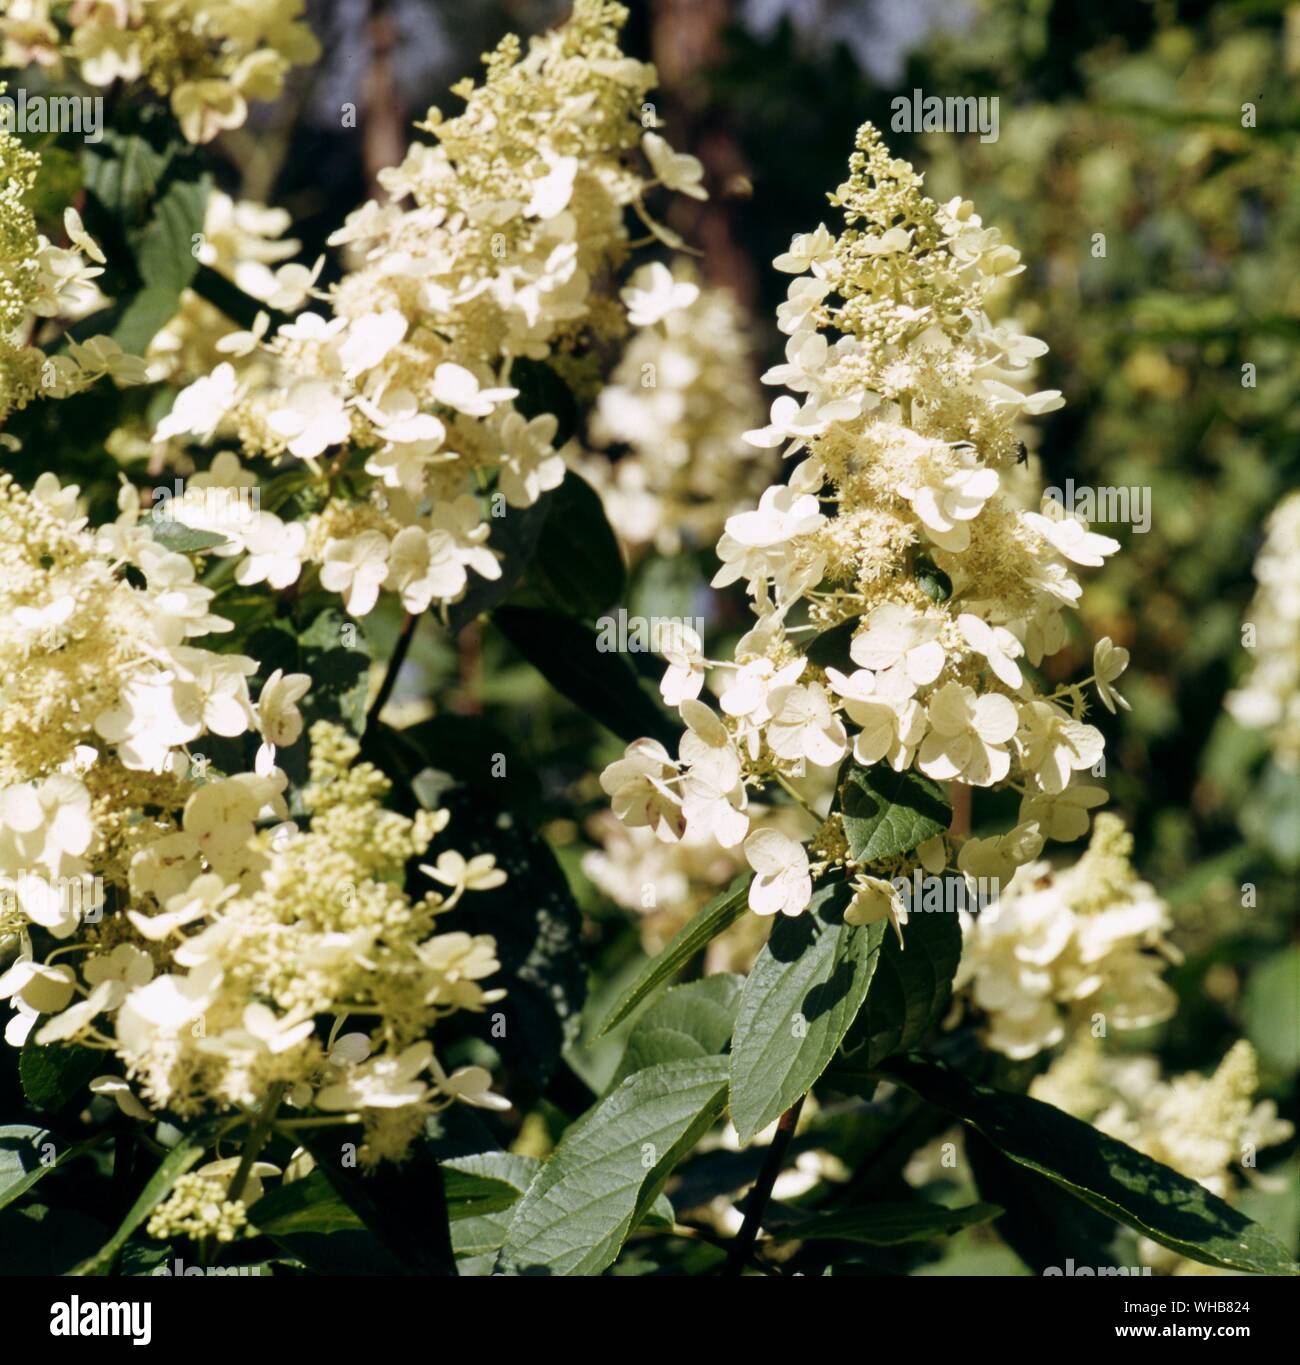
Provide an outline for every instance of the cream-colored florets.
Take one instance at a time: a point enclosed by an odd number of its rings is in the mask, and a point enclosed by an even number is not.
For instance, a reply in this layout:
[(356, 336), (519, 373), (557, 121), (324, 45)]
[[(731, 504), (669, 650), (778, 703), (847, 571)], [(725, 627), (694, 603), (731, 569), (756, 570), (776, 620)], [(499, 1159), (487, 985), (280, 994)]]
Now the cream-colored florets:
[(1292, 494), (1281, 501), (1268, 518), (1265, 541), (1254, 567), (1258, 588), (1247, 614), (1242, 635), (1249, 648), (1252, 667), (1242, 686), (1228, 695), (1226, 707), (1239, 723), (1268, 733), (1270, 747), (1279, 764), (1291, 770), (1300, 768), (1300, 494)]
[[(1015, 788), (1023, 797), (1015, 829), (956, 849), (961, 873), (1006, 881), (1050, 839), (1076, 840), (1104, 794), (1085, 779), (1102, 762), (1102, 732), (1085, 722), (1084, 683), (1044, 689), (1037, 670), (1067, 639), (1063, 616), (1081, 596), (1077, 567), (1099, 565), (1119, 544), (1044, 504), (1041, 512), (1024, 511), (1015, 478), (1018, 423), (1061, 406), (1061, 394), (1026, 382), (1045, 344), (990, 316), (1000, 282), (1020, 272), (1019, 255), (962, 200), (940, 205), (925, 197), (913, 167), (892, 157), (869, 123), (861, 128), (848, 179), (830, 197), (846, 219), (838, 236), (823, 226), (797, 237), (773, 265), (794, 278), (776, 319), (787, 341), (785, 360), (762, 377), (790, 391), (774, 401), (767, 424), (744, 433), (750, 445), (798, 458), (786, 482), (766, 488), (754, 509), (730, 516), (719, 542), (715, 587), (744, 583), (757, 621), (728, 661), (707, 660), (696, 631), (683, 628), (661, 650), (670, 665), (661, 690), (688, 727), (676, 758), (641, 740), (601, 778), (618, 816), (671, 842), (689, 827), (743, 851), (754, 872), (749, 904), (760, 913), (799, 913), (817, 877), (846, 863), (843, 831), (827, 826), (810, 849), (749, 828), (747, 791), (774, 779), (788, 784), (809, 766), (834, 773), (849, 755), (862, 768), (884, 763), (944, 783)], [(1104, 639), (1091, 679), (1104, 706), (1125, 705), (1111, 686), (1128, 655)], [(806, 634), (843, 626), (838, 648), (807, 650)], [(718, 711), (699, 701), (710, 667), (718, 680)], [(898, 867), (851, 868), (858, 877), (893, 877)], [(944, 845), (931, 872), (942, 873), (953, 848)]]

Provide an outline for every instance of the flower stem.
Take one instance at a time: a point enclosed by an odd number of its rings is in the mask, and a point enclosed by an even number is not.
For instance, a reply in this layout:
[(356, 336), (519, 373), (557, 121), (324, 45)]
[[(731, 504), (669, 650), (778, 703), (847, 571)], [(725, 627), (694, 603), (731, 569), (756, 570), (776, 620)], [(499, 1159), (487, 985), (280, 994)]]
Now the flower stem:
[(723, 1273), (729, 1276), (739, 1275), (744, 1265), (751, 1260), (764, 1213), (776, 1180), (782, 1169), (792, 1140), (805, 1097), (801, 1096), (779, 1119), (776, 1132), (766, 1154), (757, 1179), (746, 1201), (746, 1209), (741, 1229), (732, 1241)]
[(268, 1092), (261, 1110), (246, 1139), (242, 1150), (240, 1162), (229, 1188), (227, 1197), (232, 1202), (240, 1199), (259, 1152), (271, 1134), (276, 1114), (287, 1086), (286, 1082), (274, 1082)]
[(798, 792), (787, 778), (782, 773), (776, 773), (775, 777), (777, 782), (786, 792), (820, 827), (824, 822), (824, 817), (818, 813), (812, 805)]
[(412, 642), (419, 617), (408, 612), (404, 618), (397, 641), (389, 661), (378, 692), (366, 715), (366, 731), (378, 722), (379, 715), (389, 699)]

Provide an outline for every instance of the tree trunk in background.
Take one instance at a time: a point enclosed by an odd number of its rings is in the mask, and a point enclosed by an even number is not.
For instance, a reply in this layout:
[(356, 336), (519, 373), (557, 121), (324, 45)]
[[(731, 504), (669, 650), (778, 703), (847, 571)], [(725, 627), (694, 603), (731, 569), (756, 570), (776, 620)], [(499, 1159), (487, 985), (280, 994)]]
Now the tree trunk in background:
[(388, 197), (377, 182), (378, 172), (384, 168), (399, 165), (404, 156), (408, 131), (406, 118), (393, 78), (391, 54), (397, 41), (397, 27), (386, 0), (371, 0), (368, 33), (371, 51), (362, 86), (363, 153), (364, 174), (372, 196), (383, 203)]
[(660, 115), (666, 123), (664, 134), (675, 149), (691, 152), (703, 162), (710, 199), (702, 203), (676, 195), (669, 221), (704, 258), (697, 263), (708, 283), (730, 288), (743, 308), (751, 309), (755, 298), (754, 266), (747, 253), (738, 246), (734, 226), (735, 214), (748, 198), (748, 169), (740, 144), (724, 118), (710, 111), (700, 73), (715, 65), (723, 55), (722, 33), (734, 16), (734, 0), (653, 0), (651, 52), (659, 74)]

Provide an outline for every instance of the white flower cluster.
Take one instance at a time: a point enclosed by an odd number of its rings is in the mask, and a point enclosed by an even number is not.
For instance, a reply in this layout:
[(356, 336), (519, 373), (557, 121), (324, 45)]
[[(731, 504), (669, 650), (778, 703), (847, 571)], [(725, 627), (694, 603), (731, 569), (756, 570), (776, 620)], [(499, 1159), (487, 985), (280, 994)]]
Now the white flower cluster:
[(1225, 706), (1240, 724), (1268, 732), (1271, 748), (1279, 764), (1292, 770), (1300, 768), (1300, 494), (1293, 493), (1282, 500), (1268, 518), (1265, 541), (1255, 564), (1255, 576), (1259, 585), (1245, 621), (1253, 630), (1254, 667), (1242, 686), (1228, 695)]
[(1046, 862), (1023, 864), (1003, 887), (999, 898), (976, 917), (963, 916), (963, 954), (955, 985), (968, 988), (973, 1004), (987, 1016), (986, 1041), (990, 1047), (1012, 1058), (1026, 1059), (1061, 1042), (1074, 1022), (1091, 1029), (1099, 1015), (1107, 1028), (1134, 1029), (1160, 1022), (1173, 1014), (1177, 998), (1160, 977), (1166, 960), (1176, 956), (1164, 936), (1172, 924), (1168, 908), (1149, 885), (1137, 878), (1129, 860), (1132, 840), (1116, 816), (1098, 815), (1089, 847), (1075, 863), (1054, 872)]
[[(619, 335), (624, 316), (603, 290), (631, 251), (624, 216), (633, 209), (658, 233), (641, 199), (653, 184), (699, 194), (699, 163), (677, 155), (639, 120), (654, 68), (622, 56), (616, 41), (627, 11), (603, 0), (579, 0), (568, 23), (521, 50), (509, 37), (488, 57), (485, 83), (455, 87), (468, 108), (452, 120), (432, 108), (423, 127), (437, 143), (414, 143), (401, 165), (380, 173), (388, 203), (367, 202), (330, 240), (349, 249), (360, 264), (325, 296), (315, 288), (321, 266), (281, 266), (269, 305), (287, 311), (322, 297), (329, 310), (306, 312), (268, 337), (269, 319), (221, 344), (233, 357), (185, 389), (154, 435), (160, 441), (236, 435), (246, 455), (302, 460), (316, 479), (320, 510), (291, 525), (269, 512), (260, 516), (250, 555), (278, 562), (280, 587), (296, 579), (304, 562), (319, 566), (320, 582), (357, 617), (371, 612), (381, 590), (393, 591), (412, 614), (461, 598), (473, 575), (492, 580), (501, 572), (478, 495), (490, 491), (492, 516), (529, 507), (565, 477), (553, 412), (522, 411), (517, 369), (522, 363), (555, 377), (577, 347)], [(628, 283), (648, 321), (682, 302), (648, 267)], [(651, 174), (636, 163), (640, 145)]]
[[(271, 671), (254, 703), (248, 690), (258, 662), (238, 653), (217, 653), (194, 641), (231, 625), (211, 612), (213, 591), (196, 581), (192, 559), (163, 549), (132, 516), (133, 489), (119, 521), (96, 536), (78, 513), (75, 493), (47, 474), (29, 495), (0, 475), (0, 877), (0, 947), (18, 952), (0, 978), (0, 994), (15, 1010), (4, 1032), (8, 1043), (76, 1041), (116, 1054), (125, 1074), (97, 1082), (130, 1114), (145, 1112), (131, 1082), (148, 1103), (178, 1114), (258, 1104), (281, 1091), (295, 1107), (359, 1115), (366, 1121), (367, 1159), (400, 1155), (431, 1109), (454, 1100), (500, 1106), (481, 1067), (443, 1074), (426, 1037), (436, 1020), (457, 1009), (479, 1009), (502, 995), (478, 984), (498, 969), (491, 938), (435, 931), (435, 920), (469, 891), (489, 889), (505, 881), (489, 854), (467, 860), (448, 849), (424, 873), (442, 887), (413, 900), (404, 889), (406, 869), (446, 824), (446, 812), (404, 817), (382, 808), (389, 782), (357, 757), (358, 743), (325, 721), (312, 728), (311, 785), (301, 793), (310, 828), (290, 824), (276, 750), (300, 739), (308, 676)], [(257, 771), (222, 774), (209, 768), (198, 747), (206, 736), (232, 737), (261, 734)], [(366, 1022), (369, 1032), (340, 1034), (352, 1017)]]
[[(774, 266), (795, 276), (777, 320), (788, 341), (785, 361), (763, 377), (793, 392), (774, 401), (768, 425), (747, 433), (751, 443), (801, 457), (786, 483), (767, 488), (754, 509), (727, 519), (714, 586), (745, 583), (757, 620), (728, 662), (708, 661), (691, 631), (670, 648), (663, 693), (688, 727), (677, 756), (640, 739), (601, 778), (618, 817), (672, 841), (688, 827), (710, 831), (725, 848), (742, 844), (755, 873), (749, 902), (756, 912), (798, 914), (809, 902), (813, 877), (846, 857), (832, 818), (815, 843), (816, 863), (799, 843), (768, 831), (749, 834), (748, 789), (772, 780), (786, 784), (809, 764), (831, 769), (847, 758), (979, 787), (1011, 785), (1023, 795), (1018, 826), (1002, 844), (967, 855), (1012, 869), (1038, 855), (1046, 838), (1079, 838), (1102, 794), (1074, 782), (1102, 758), (1103, 735), (1085, 722), (1082, 684), (1042, 691), (1037, 668), (1067, 639), (1063, 613), (1081, 596), (1077, 567), (1099, 565), (1119, 544), (1052, 510), (1026, 512), (998, 490), (1018, 459), (1017, 421), (1061, 406), (1056, 391), (1024, 393), (1022, 380), (1045, 344), (992, 321), (985, 307), (997, 282), (1020, 271), (1017, 253), (959, 199), (942, 206), (924, 197), (912, 167), (891, 157), (870, 124), (861, 129), (849, 179), (833, 196), (848, 224), (838, 238), (824, 227), (795, 239)], [(844, 625), (847, 669), (815, 663), (791, 636)], [(1103, 705), (1123, 704), (1111, 686), (1128, 657), (1105, 639), (1097, 646), (1095, 681)], [(878, 878), (861, 883), (852, 913), (872, 919), (889, 911)], [(725, 674), (716, 712), (699, 699), (709, 666)]]
[(599, 453), (585, 456), (578, 467), (597, 489), (619, 540), (634, 552), (651, 545), (662, 555), (678, 554), (684, 542), (700, 545), (716, 540), (728, 516), (754, 501), (772, 473), (772, 460), (744, 447), (741, 436), (758, 421), (758, 396), (749, 348), (736, 302), (725, 288), (700, 288), (683, 267), (673, 276), (661, 265), (646, 268), (667, 277), (687, 301), (636, 332), (599, 397), (589, 431), (600, 447), (627, 446), (615, 459)]
[(79, 318), (104, 302), (95, 284), (106, 258), (97, 243), (88, 235), (77, 211), (69, 206), (63, 219), (69, 246), (58, 247), (39, 231), (28, 201), (40, 164), (40, 155), (27, 149), (6, 129), (0, 126), (0, 421), (39, 395), (58, 398), (77, 393), (108, 374), (122, 383), (142, 383), (146, 374), (144, 362), (123, 352), (112, 338), (99, 334), (80, 342), (68, 339), (66, 354), (48, 355), (40, 343), (39, 330), (47, 320)]
[(143, 81), (168, 101), (188, 141), (205, 144), (222, 131), (240, 127), (247, 118), (248, 102), (278, 99), (290, 68), (317, 60), (321, 48), (302, 18), (306, 0), (80, 0), (69, 6), (49, 0), (9, 0), (0, 19), (0, 65), (21, 68), (35, 63), (58, 75), (69, 61), (83, 80), (95, 88)]

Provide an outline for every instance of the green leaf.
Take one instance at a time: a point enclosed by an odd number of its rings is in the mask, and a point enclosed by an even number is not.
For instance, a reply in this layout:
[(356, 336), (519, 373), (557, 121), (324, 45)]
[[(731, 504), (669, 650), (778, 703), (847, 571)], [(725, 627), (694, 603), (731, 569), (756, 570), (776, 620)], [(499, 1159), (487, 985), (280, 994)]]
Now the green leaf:
[(557, 430), (553, 445), (557, 449), (563, 447), (576, 433), (580, 417), (577, 402), (568, 386), (551, 365), (544, 361), (518, 357), (511, 364), (509, 383), (520, 391), (512, 404), (522, 415), (529, 419), (548, 413), (557, 417)]
[(28, 1125), (0, 1125), (0, 1209), (21, 1196), (54, 1167), (54, 1162), (43, 1163), (41, 1150), (46, 1144), (54, 1145), (47, 1130)]
[(116, 1257), (131, 1235), (169, 1194), (179, 1177), (189, 1171), (204, 1155), (204, 1144), (196, 1140), (183, 1139), (166, 1156), (149, 1180), (117, 1230), (98, 1252), (79, 1263), (70, 1273), (77, 1276), (101, 1276), (110, 1274)]
[(209, 549), (226, 543), (226, 537), (216, 533), (192, 528), (180, 522), (166, 518), (157, 518), (152, 521), (153, 540), (168, 551), (187, 554)]
[(48, 1112), (57, 1112), (76, 1100), (82, 1100), (88, 1082), (103, 1070), (105, 1061), (104, 1052), (74, 1044), (60, 1043), (42, 1046), (29, 1038), (22, 1048), (19, 1064), (19, 1074), (24, 1095), (34, 1108)]
[(1269, 1274), (1300, 1275), (1300, 1268), (1272, 1235), (1196, 1182), (1060, 1110), (1029, 1097), (975, 1085), (936, 1059), (915, 1053), (889, 1061), (885, 1069), (890, 1076), (973, 1127), (1009, 1159), (1049, 1179), (1091, 1207), (1188, 1258), (1223, 1269)]
[[(98, 1135), (75, 1145), (63, 1146), (46, 1130), (27, 1125), (0, 1126), (0, 1209), (20, 1198), (46, 1176), (92, 1148), (99, 1140)], [(53, 1148), (56, 1154), (44, 1152), (45, 1147)]]
[(484, 1152), (472, 1155), (448, 1159), (443, 1165), (450, 1218), (454, 1222), (513, 1207), (534, 1176), (540, 1164), (536, 1159), (507, 1152)]
[(947, 829), (951, 821), (951, 809), (943, 787), (911, 769), (896, 773), (888, 764), (881, 764), (866, 768), (856, 765), (850, 768), (840, 792), (840, 808), (851, 855), (857, 862), (870, 863), (907, 853), (932, 836)]
[(629, 1075), (659, 1063), (717, 1055), (724, 1050), (731, 1036), (743, 982), (738, 975), (722, 973), (671, 988), (642, 1014), (629, 1036), (623, 1058), (609, 1088), (614, 1089)]
[(445, 1190), (440, 1166), (423, 1142), (417, 1142), (401, 1165), (385, 1161), (368, 1172), (342, 1162), (339, 1141), (339, 1129), (305, 1130), (303, 1140), (316, 1161), (317, 1167), (339, 1197), (392, 1256), (403, 1275), (447, 1277), (456, 1274), (450, 1239)]
[(268, 1192), (249, 1209), (249, 1219), (259, 1232), (269, 1237), (286, 1252), (320, 1275), (354, 1274), (402, 1275), (402, 1264), (364, 1224), (358, 1214), (339, 1196), (320, 1169)]
[(466, 626), (494, 608), (514, 589), (533, 556), (553, 504), (553, 494), (547, 493), (528, 509), (504, 508), (505, 515), (487, 517), (490, 530), (487, 545), (499, 555), (501, 574), (497, 579), (487, 579), (471, 573), (465, 596), (447, 609), (448, 628), (454, 637)]
[(312, 677), (312, 687), (302, 704), (303, 717), (309, 724), (316, 719), (340, 719), (358, 736), (365, 729), (365, 710), (368, 697), (371, 656), (367, 639), (352, 620), (330, 606), (319, 613), (298, 639), (298, 669)]
[(860, 618), (852, 617), (821, 632), (811, 641), (806, 651), (806, 656), (809, 661), (821, 668), (834, 667), (843, 672), (851, 672), (856, 666), (851, 659), (849, 651), (852, 640)]
[(596, 1275), (614, 1261), (625, 1239), (652, 1206), (677, 1162), (691, 1149), (722, 1113), (726, 1096), (727, 1065), (724, 1057), (665, 1063), (637, 1073), (572, 1126), (537, 1175), (516, 1208), (501, 1255), (502, 1269), (515, 1274)]
[(742, 874), (682, 928), (657, 956), (651, 959), (599, 1028), (596, 1037), (603, 1036), (627, 1019), (645, 999), (673, 976), (707, 946), (710, 941), (729, 927), (747, 911), (747, 895), (751, 874)]
[(1300, 869), (1300, 772), (1293, 772), (1271, 761), (1264, 768), (1240, 814), (1241, 829), (1253, 843), (1268, 850), (1283, 868), (1289, 871)]
[(488, 1152), (454, 1160), (445, 1163), (449, 1193), (456, 1187), (458, 1178), (478, 1180), (484, 1188), (492, 1191), (484, 1196), (487, 1201), (475, 1210), (453, 1199), (451, 1204), (452, 1220), (451, 1234), (460, 1276), (487, 1276), (493, 1273), (498, 1253), (504, 1244), (516, 1204), (539, 1170), (542, 1163), (534, 1158), (502, 1152)]
[(569, 470), (560, 486), (551, 495), (551, 511), (543, 526), (528, 578), (564, 613), (580, 617), (593, 617), (622, 599), (625, 583), (625, 571), (618, 543), (597, 493), (578, 475)]
[(128, 352), (142, 355), (154, 337), (179, 311), (182, 291), (190, 284), (198, 264), (193, 252), (194, 238), (203, 231), (206, 205), (211, 188), (211, 178), (201, 174), (195, 179), (173, 178), (154, 202), (152, 220), (133, 242), (136, 268), (145, 286), (129, 300), (113, 328), (113, 337)]
[(741, 1142), (746, 1143), (808, 1091), (829, 1064), (867, 996), (887, 925), (851, 926), (842, 921), (850, 890), (845, 882), (819, 887), (807, 912), (795, 917), (780, 917), (744, 985), (732, 1046), (730, 1085), (730, 1113)]
[(305, 1177), (282, 1184), (266, 1193), (249, 1208), (249, 1222), (262, 1233), (278, 1240), (300, 1234), (327, 1234), (364, 1227), (362, 1220), (339, 1196), (321, 1170), (313, 1170)]
[(106, 318), (97, 314), (80, 331), (99, 332), (108, 330), (126, 351), (141, 355), (159, 329), (177, 315), (182, 291), (191, 283), (199, 266), (193, 246), (203, 227), (211, 181), (200, 154), (185, 142), (172, 120), (152, 109), (104, 130), (102, 141), (84, 146), (81, 163), (86, 193), (85, 216), (88, 230), (99, 239), (113, 269), (103, 284), (118, 300)]
[(964, 1147), (980, 1196), (1003, 1206), (1004, 1210), (995, 1223), (997, 1233), (1031, 1270), (1041, 1275), (1049, 1267), (1064, 1268), (1067, 1259), (1095, 1268), (1128, 1262), (1115, 1247), (1122, 1231), (1117, 1224), (1052, 1181), (1006, 1157), (974, 1128), (966, 1131)]
[(845, 1042), (846, 1063), (856, 1069), (873, 1069), (888, 1057), (916, 1046), (941, 1020), (951, 1000), (951, 986), (962, 952), (962, 932), (957, 914), (941, 909), (929, 911), (915, 904), (903, 932), (902, 948), (891, 930), (886, 936), (869, 995)]
[(886, 1203), (860, 1206), (844, 1210), (818, 1214), (781, 1227), (772, 1233), (773, 1241), (846, 1240), (881, 1246), (888, 1246), (951, 1235), (965, 1228), (987, 1222), (1003, 1213), (998, 1205), (978, 1203), (952, 1209), (932, 1204), (912, 1203)]
[(635, 671), (620, 654), (602, 650), (598, 631), (560, 612), (539, 608), (510, 606), (496, 608), (491, 619), (504, 636), (562, 695), (627, 743), (642, 737), (655, 738), (671, 751), (675, 751), (681, 729), (642, 688)]

